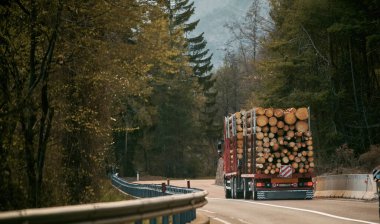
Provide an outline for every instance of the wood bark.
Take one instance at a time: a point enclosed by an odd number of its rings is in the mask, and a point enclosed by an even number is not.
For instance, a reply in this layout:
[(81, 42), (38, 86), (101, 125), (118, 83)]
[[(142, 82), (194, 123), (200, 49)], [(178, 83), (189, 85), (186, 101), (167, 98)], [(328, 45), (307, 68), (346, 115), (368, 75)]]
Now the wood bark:
[[(256, 108), (256, 131), (251, 126), (245, 130), (248, 135), (247, 139), (251, 139), (256, 132), (255, 153), (253, 159), (251, 152), (251, 144), (247, 144), (249, 153), (245, 158), (242, 143), (243, 137), (244, 118), (248, 123), (252, 122), (251, 112), (240, 112), (242, 123), (236, 124), (239, 126), (236, 138), (238, 139), (237, 159), (246, 158), (246, 171), (251, 171), (255, 168), (257, 173), (262, 173), (275, 174), (279, 172), (282, 165), (291, 165), (295, 173), (304, 173), (313, 171), (314, 161), (314, 155), (312, 143), (312, 137), (306, 120), (308, 117), (308, 110), (305, 108), (298, 108), (300, 109), (290, 108), (285, 110), (274, 108)], [(255, 161), (256, 167), (252, 167), (252, 161)]]

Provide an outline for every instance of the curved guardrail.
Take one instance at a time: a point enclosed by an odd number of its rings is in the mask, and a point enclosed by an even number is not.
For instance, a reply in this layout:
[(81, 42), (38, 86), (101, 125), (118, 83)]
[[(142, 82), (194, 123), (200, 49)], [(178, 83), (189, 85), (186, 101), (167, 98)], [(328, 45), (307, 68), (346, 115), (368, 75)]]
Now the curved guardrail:
[[(143, 220), (148, 220), (151, 224), (160, 223), (164, 224), (169, 223), (185, 223), (189, 222), (195, 218), (195, 209), (203, 206), (208, 203), (205, 198), (208, 193), (197, 189), (183, 189), (170, 186), (166, 192), (166, 196), (153, 196), (158, 192), (163, 190), (158, 188), (161, 185), (139, 185), (126, 182), (121, 179), (114, 176), (112, 180), (114, 184), (118, 184), (120, 189), (128, 193), (129, 190), (134, 191), (151, 192), (143, 195), (149, 196), (149, 193), (152, 198), (148, 198), (126, 201), (68, 206), (36, 209), (29, 209), (14, 211), (0, 213), (0, 223), (10, 223), (46, 224), (53, 223), (57, 224), (70, 223), (78, 223), (82, 224), (95, 222), (104, 224), (113, 223), (142, 223)], [(169, 195), (171, 191), (177, 191), (175, 190), (187, 192), (181, 194)], [(139, 190), (132, 190), (134, 188)]]
[(112, 183), (115, 187), (128, 194), (137, 197), (142, 198), (149, 197), (153, 197), (169, 195), (182, 194), (195, 193), (193, 192), (203, 191), (200, 189), (194, 188), (190, 188), (178, 187), (170, 185), (152, 184), (140, 184), (130, 183), (120, 178), (119, 179), (116, 175), (112, 175)]

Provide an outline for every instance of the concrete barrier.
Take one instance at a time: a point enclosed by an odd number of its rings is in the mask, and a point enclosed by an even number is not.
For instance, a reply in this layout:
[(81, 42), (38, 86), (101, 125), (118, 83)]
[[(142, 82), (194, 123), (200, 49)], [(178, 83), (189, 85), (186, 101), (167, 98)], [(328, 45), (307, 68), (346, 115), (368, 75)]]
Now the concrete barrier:
[(316, 177), (316, 190), (314, 196), (317, 197), (329, 197), (346, 198), (357, 199), (370, 200), (377, 199), (377, 195), (376, 182), (374, 182), (372, 174), (341, 174), (343, 175), (338, 175), (320, 176)]

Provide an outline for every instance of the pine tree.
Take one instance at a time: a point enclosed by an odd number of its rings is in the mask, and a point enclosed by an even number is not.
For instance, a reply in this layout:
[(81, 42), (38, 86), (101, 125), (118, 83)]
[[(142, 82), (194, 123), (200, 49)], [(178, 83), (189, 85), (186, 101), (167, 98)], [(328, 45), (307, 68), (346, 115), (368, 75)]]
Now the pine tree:
[(217, 123), (214, 119), (217, 112), (217, 108), (215, 105), (217, 92), (215, 88), (214, 89), (215, 80), (212, 73), (210, 73), (213, 67), (211, 61), (213, 54), (210, 54), (207, 48), (207, 42), (204, 38), (204, 33), (193, 36), (193, 32), (199, 23), (199, 20), (191, 21), (191, 17), (194, 13), (194, 2), (189, 3), (189, 0), (177, 0), (175, 3), (175, 24), (184, 26), (184, 30), (186, 35), (189, 62), (193, 70), (193, 75), (198, 78), (198, 81), (202, 88), (202, 93), (206, 98), (206, 103), (200, 117), (202, 124), (204, 125), (206, 137), (209, 141), (209, 145), (213, 148), (216, 138), (220, 135), (221, 131), (218, 127)]
[(378, 101), (374, 97), (379, 90), (379, 79), (376, 71), (379, 67), (378, 51), (379, 23), (379, 18), (373, 15), (380, 8), (378, 4), (373, 2), (321, 1), (304, 1), (272, 0), (270, 13), (274, 23), (274, 27), (267, 38), (265, 49), (265, 60), (261, 62), (262, 73), (266, 74), (263, 78), (264, 87), (258, 94), (264, 105), (284, 107), (302, 105), (310, 105), (313, 114), (312, 125), (316, 146), (319, 150), (320, 162), (336, 163), (330, 159), (335, 149), (339, 146), (346, 143), (353, 148), (356, 154), (362, 153), (372, 144), (379, 143), (378, 127)]

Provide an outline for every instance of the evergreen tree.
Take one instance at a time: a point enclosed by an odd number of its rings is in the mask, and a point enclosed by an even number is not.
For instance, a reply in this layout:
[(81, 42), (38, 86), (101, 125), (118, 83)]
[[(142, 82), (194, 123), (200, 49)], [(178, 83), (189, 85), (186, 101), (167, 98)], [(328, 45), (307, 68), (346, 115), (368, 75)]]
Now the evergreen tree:
[(194, 2), (189, 3), (189, 0), (177, 0), (173, 2), (175, 6), (173, 11), (175, 20), (174, 24), (184, 27), (186, 38), (186, 43), (188, 50), (187, 55), (193, 71), (193, 75), (198, 78), (198, 81), (202, 88), (201, 94), (206, 98), (206, 103), (203, 108), (200, 117), (201, 122), (205, 131), (205, 137), (207, 140), (210, 149), (215, 151), (215, 146), (218, 137), (220, 137), (221, 130), (217, 120), (215, 120), (217, 111), (217, 107), (215, 105), (217, 92), (214, 87), (215, 79), (210, 71), (212, 70), (213, 66), (211, 62), (212, 56), (207, 48), (207, 42), (204, 38), (204, 33), (193, 36), (193, 32), (199, 23), (199, 20), (191, 21), (191, 17), (195, 12)]
[(322, 159), (318, 162), (329, 161), (333, 163), (330, 156), (339, 145), (346, 143), (355, 150), (356, 155), (362, 153), (371, 145), (379, 142), (377, 114), (379, 102), (374, 97), (379, 91), (379, 82), (375, 71), (379, 66), (378, 56), (379, 52), (374, 40), (379, 37), (379, 26), (369, 24), (378, 24), (379, 18), (373, 16), (379, 5), (373, 2), (321, 1), (302, 1), (272, 0), (271, 5), (271, 16), (275, 25), (273, 30), (268, 36), (265, 47), (265, 59), (262, 64), (262, 72), (264, 76), (264, 87), (257, 93), (265, 106), (279, 106), (283, 107), (309, 105), (313, 114), (312, 125), (317, 152)]

